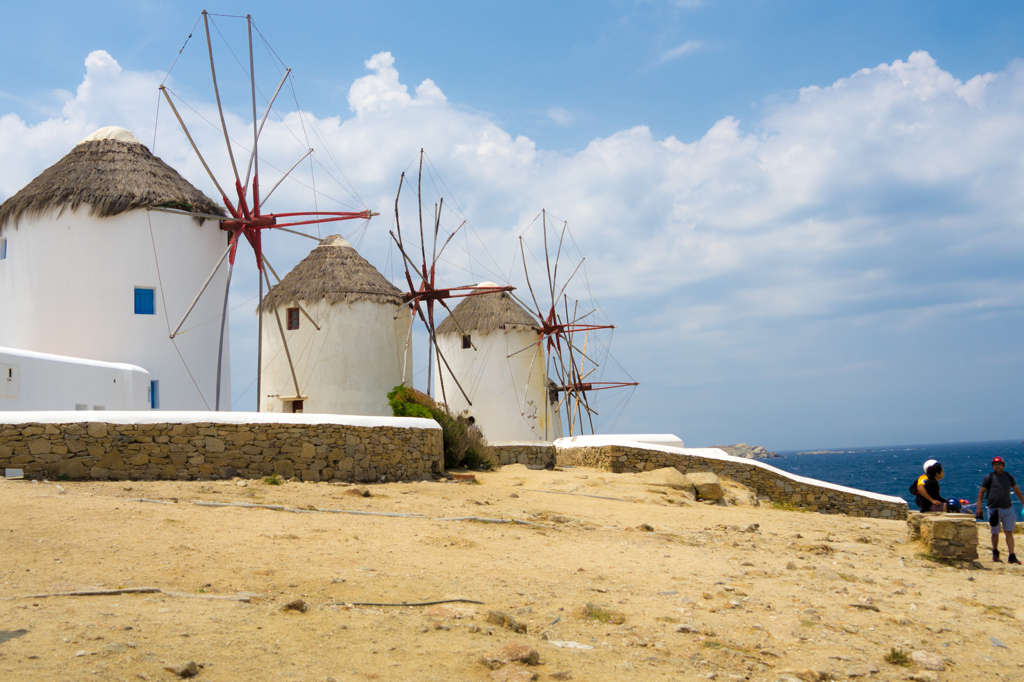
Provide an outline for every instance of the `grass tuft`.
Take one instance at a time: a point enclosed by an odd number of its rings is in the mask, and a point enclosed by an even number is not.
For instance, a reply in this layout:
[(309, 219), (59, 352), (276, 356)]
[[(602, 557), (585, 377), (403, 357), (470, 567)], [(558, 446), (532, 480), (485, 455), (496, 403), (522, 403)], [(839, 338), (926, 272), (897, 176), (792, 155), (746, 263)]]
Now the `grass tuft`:
[(264, 479), (264, 483), (268, 485), (283, 485), (284, 481), (276, 474), (272, 474), (272, 475)]
[(583, 609), (582, 616), (585, 619), (607, 624), (620, 624), (624, 623), (626, 619), (624, 614), (612, 610), (605, 607), (588, 602)]
[(884, 657), (885, 661), (893, 665), (905, 667), (909, 667), (912, 663), (909, 654), (904, 650), (900, 648), (892, 647), (888, 653)]

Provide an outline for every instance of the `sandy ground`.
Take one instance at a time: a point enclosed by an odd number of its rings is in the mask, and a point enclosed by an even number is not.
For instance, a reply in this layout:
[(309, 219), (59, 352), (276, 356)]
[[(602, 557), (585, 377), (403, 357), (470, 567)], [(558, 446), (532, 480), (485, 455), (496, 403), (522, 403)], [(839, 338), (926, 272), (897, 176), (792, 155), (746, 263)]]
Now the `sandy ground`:
[[(201, 680), (499, 680), (511, 667), (493, 671), (480, 661), (513, 641), (538, 651), (541, 662), (520, 679), (623, 680), (722, 680), (911, 679), (1024, 679), (1024, 571), (985, 561), (983, 570), (957, 570), (919, 559), (920, 547), (906, 543), (906, 524), (743, 506), (724, 507), (682, 502), (673, 490), (649, 486), (638, 477), (591, 470), (533, 471), (519, 465), (477, 475), (479, 483), (429, 482), (366, 486), (372, 497), (354, 496), (352, 487), (318, 484), (134, 482), (58, 483), (0, 480), (0, 680), (174, 680), (163, 668), (195, 660)], [(419, 518), (197, 506), (193, 501), (244, 502), (306, 508), (421, 514)], [(884, 657), (894, 648), (932, 653), (942, 659), (942, 672), (892, 665)], [(29, 595), (93, 588), (113, 589), (142, 586), (182, 593), (33, 597)], [(431, 607), (351, 606), (352, 602), (430, 601), (455, 598), (481, 601)], [(488, 611), (503, 611), (527, 627), (524, 635), (487, 621)], [(528, 520), (537, 526), (445, 520), (465, 516)], [(303, 598), (307, 612), (282, 611), (284, 603)], [(606, 622), (586, 617), (586, 604), (599, 606)], [(206, 598), (242, 595), (248, 602)], [(129, 501), (141, 497), (175, 504)]]

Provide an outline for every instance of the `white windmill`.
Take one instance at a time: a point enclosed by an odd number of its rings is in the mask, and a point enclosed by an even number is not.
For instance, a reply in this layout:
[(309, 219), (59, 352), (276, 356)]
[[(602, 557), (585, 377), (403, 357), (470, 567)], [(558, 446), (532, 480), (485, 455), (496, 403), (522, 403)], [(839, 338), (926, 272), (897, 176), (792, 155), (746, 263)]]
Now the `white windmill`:
[[(206, 216), (221, 220), (220, 227), (226, 234), (227, 247), (170, 335), (172, 339), (183, 333), (183, 327), (204, 299), (204, 294), (215, 281), (223, 283), (224, 296), (221, 311), (216, 376), (218, 381), (216, 409), (221, 409), (221, 377), (224, 372), (225, 338), (230, 288), (238, 247), (243, 238), (251, 246), (259, 282), (259, 300), (263, 300), (264, 284), (268, 291), (272, 288), (271, 275), (277, 276), (264, 250), (263, 237), (270, 232), (282, 232), (310, 238), (319, 242), (321, 238), (303, 233), (293, 228), (354, 219), (367, 219), (378, 214), (366, 209), (355, 211), (330, 211), (312, 210), (267, 212), (267, 202), (278, 188), (305, 159), (315, 160), (314, 148), (303, 148), (290, 169), (276, 171), (277, 181), (267, 192), (261, 184), (261, 167), (267, 168), (260, 153), (261, 134), (274, 108), (274, 103), (287, 83), (294, 93), (291, 68), (284, 68), (273, 49), (267, 50), (283, 74), (271, 96), (266, 97), (257, 84), (253, 46), (254, 23), (250, 15), (245, 16), (248, 44), (248, 69), (235, 57), (246, 76), (251, 105), (251, 129), (245, 131), (245, 138), (235, 139), (229, 131), (222, 102), (210, 28), (214, 16), (203, 10), (201, 18), (204, 24), (210, 71), (220, 125), (218, 131), (223, 136), (230, 173), (222, 184), (201, 151), (175, 102), (187, 103), (163, 84), (159, 88), (202, 166), (219, 194), (228, 214), (224, 220), (219, 216)], [(301, 401), (301, 392), (283, 322), (275, 305), (273, 318), (293, 380), (291, 389), (277, 395), (285, 402)], [(261, 410), (263, 354), (263, 316), (259, 315), (258, 375), (256, 376), (257, 408)], [(314, 204), (327, 197), (322, 190), (316, 190), (315, 176), (312, 181)], [(257, 115), (257, 92), (266, 102), (262, 119)], [(304, 130), (307, 122), (300, 107), (297, 116)], [(218, 274), (226, 260), (228, 264), (226, 280)], [(301, 305), (295, 304), (309, 320), (313, 319)], [(278, 115), (280, 125), (287, 127), (288, 122)], [(197, 120), (216, 126), (200, 115)], [(320, 163), (321, 172), (331, 173)], [(174, 213), (173, 208), (160, 209)]]
[[(179, 410), (210, 409), (206, 397), (230, 394), (229, 383), (217, 381), (218, 331), (212, 326), (199, 327), (178, 340), (168, 338), (169, 311), (184, 311), (194, 290), (218, 261), (226, 240), (218, 225), (223, 210), (124, 129), (112, 126), (97, 130), (0, 206), (0, 346), (85, 359), (136, 365), (150, 372), (149, 407)], [(208, 300), (196, 303), (193, 312), (201, 320), (219, 317), (220, 303)], [(214, 271), (210, 284), (226, 287), (227, 273)], [(154, 257), (154, 247), (161, 249), (160, 270)], [(191, 372), (181, 372), (183, 359)]]
[[(438, 349), (448, 361), (446, 365), (435, 368), (438, 385), (446, 380), (451, 385), (457, 377), (467, 396), (458, 393), (448, 396), (448, 406), (453, 413), (474, 422), (488, 441), (552, 441), (562, 436), (562, 424), (556, 391), (550, 390), (546, 372), (545, 347), (537, 342), (542, 324), (515, 300), (509, 291), (465, 298), (436, 329)], [(480, 287), (495, 288), (498, 284), (483, 282)]]
[[(413, 321), (401, 291), (392, 284), (338, 234), (327, 237), (268, 293), (260, 307), (260, 315), (267, 318), (264, 328), (263, 412), (306, 412), (376, 416), (391, 415), (386, 394), (412, 372), (412, 348), (406, 344)], [(274, 326), (277, 318), (286, 320), (283, 336)], [(293, 397), (292, 387), (297, 384), (301, 390)], [(303, 308), (311, 313), (309, 318), (302, 314)], [(291, 363), (286, 359), (290, 347)]]

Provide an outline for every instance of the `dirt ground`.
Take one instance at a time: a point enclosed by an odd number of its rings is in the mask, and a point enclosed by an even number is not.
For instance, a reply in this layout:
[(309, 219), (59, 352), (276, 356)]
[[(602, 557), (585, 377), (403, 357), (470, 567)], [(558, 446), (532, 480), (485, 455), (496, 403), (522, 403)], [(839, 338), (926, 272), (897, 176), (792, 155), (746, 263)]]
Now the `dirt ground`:
[[(903, 680), (1024, 679), (1024, 571), (985, 561), (983, 570), (956, 570), (917, 557), (922, 548), (906, 542), (906, 523), (785, 511), (762, 506), (715, 506), (681, 500), (675, 490), (650, 485), (643, 477), (578, 468), (543, 472), (516, 465), (477, 475), (478, 482), (393, 483), (359, 487), (321, 484), (242, 482), (0, 482), (0, 680), (177, 680), (165, 668), (196, 661), (199, 680), (499, 680), (503, 679), (644, 680)], [(511, 643), (525, 644), (539, 653), (539, 665), (490, 669), (480, 661)], [(200, 506), (199, 501), (282, 505), (288, 508), (394, 513), (420, 516), (282, 512), (260, 508)], [(893, 649), (937, 656), (942, 672), (885, 661)], [(170, 593), (32, 597), (75, 590), (156, 587)], [(480, 601), (429, 606), (356, 606), (354, 602), (427, 602), (447, 599)], [(527, 627), (522, 634), (487, 619), (490, 611), (502, 612)], [(468, 517), (529, 521), (531, 526), (450, 519)], [(295, 598), (304, 600), (306, 612), (281, 609)]]

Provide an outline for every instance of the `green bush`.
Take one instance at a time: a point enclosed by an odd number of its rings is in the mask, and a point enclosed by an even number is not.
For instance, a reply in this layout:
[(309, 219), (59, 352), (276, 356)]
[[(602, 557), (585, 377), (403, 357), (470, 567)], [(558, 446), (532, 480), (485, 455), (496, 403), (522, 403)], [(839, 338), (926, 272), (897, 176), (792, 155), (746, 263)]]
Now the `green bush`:
[(490, 469), (494, 466), (488, 449), (479, 430), (464, 420), (452, 416), (446, 406), (437, 403), (427, 395), (410, 387), (400, 385), (393, 388), (387, 395), (394, 416), (434, 419), (442, 427), (445, 467), (452, 468), (463, 466), (473, 469)]

